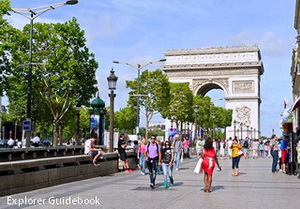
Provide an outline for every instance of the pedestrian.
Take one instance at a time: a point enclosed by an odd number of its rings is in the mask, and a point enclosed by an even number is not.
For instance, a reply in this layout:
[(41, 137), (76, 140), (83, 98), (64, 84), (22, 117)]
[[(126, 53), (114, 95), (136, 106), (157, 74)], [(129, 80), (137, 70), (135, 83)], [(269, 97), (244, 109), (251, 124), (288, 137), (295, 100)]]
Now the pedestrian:
[(87, 140), (86, 141), (84, 145), (84, 152), (85, 154), (90, 156), (94, 166), (99, 166), (101, 165), (97, 162), (98, 160), (102, 155), (102, 149), (98, 148), (96, 148), (94, 147), (96, 139), (96, 137), (95, 135), (91, 135), (91, 138)]
[(141, 171), (141, 174), (144, 175), (145, 175), (145, 165), (146, 167), (145, 161), (146, 163), (145, 153), (148, 140), (145, 138), (143, 138), (140, 144), (139, 149), (139, 163)]
[(163, 170), (164, 180), (164, 188), (168, 188), (168, 187), (173, 185), (174, 184), (174, 180), (172, 174), (172, 169), (171, 169), (173, 165), (174, 155), (173, 149), (171, 147), (171, 143), (170, 141), (166, 141), (165, 143), (165, 147), (163, 148), (161, 153), (162, 157), (161, 156), (162, 162), (161, 160)]
[(281, 149), (281, 155), (282, 169), (282, 173), (286, 173), (287, 171), (287, 167), (286, 169), (288, 162), (288, 154), (289, 146), (288, 146), (290, 139), (288, 135), (287, 134), (281, 142), (280, 151)]
[(264, 150), (264, 144), (262, 140), (260, 140), (258, 148), (259, 150), (259, 157), (265, 158), (264, 157), (265, 148)]
[(279, 149), (278, 142), (278, 137), (277, 139), (276, 135), (272, 135), (269, 145), (270, 145), (271, 153), (272, 159), (273, 157), (272, 168), (272, 173), (274, 173), (278, 171), (277, 168), (279, 154), (278, 156)]
[(251, 148), (253, 152), (253, 159), (259, 158), (258, 157), (258, 152), (259, 148), (258, 150), (259, 143), (257, 139), (254, 139), (252, 143), (251, 144)]
[(239, 174), (239, 163), (240, 159), (239, 152), (242, 148), (243, 147), (239, 144), (238, 143), (237, 139), (234, 139), (231, 146), (232, 152), (232, 176), (238, 176)]
[(179, 135), (176, 135), (174, 136), (175, 140), (173, 144), (174, 154), (174, 158), (175, 166), (176, 170), (179, 170), (181, 155), (183, 151), (182, 145), (182, 141), (179, 139)]
[(225, 155), (225, 148), (226, 144), (224, 139), (223, 138), (220, 142), (220, 155), (221, 159), (223, 159)]
[(230, 136), (227, 142), (226, 141), (226, 146), (229, 158), (233, 157), (232, 156), (232, 152), (231, 147), (232, 143), (232, 139)]
[(138, 149), (139, 145), (137, 140), (133, 141), (134, 144), (133, 149), (135, 160), (135, 161), (137, 168), (140, 168), (139, 163), (139, 153)]
[(159, 146), (156, 142), (156, 136), (152, 134), (150, 143), (147, 145), (145, 153), (146, 160), (149, 172), (150, 180), (150, 187), (153, 189), (155, 189), (155, 184), (156, 176), (158, 169), (158, 165), (161, 165), (161, 151)]
[(119, 137), (118, 146), (118, 151), (120, 160), (122, 161), (123, 167), (126, 173), (133, 172), (130, 168), (128, 162), (126, 153), (126, 149), (127, 145), (125, 141), (125, 134), (121, 133)]
[(15, 141), (11, 138), (10, 138), (7, 143), (8, 147), (6, 148), (13, 148), (15, 144)]
[(300, 141), (298, 141), (296, 149), (297, 153), (297, 162), (296, 162), (298, 174), (298, 178), (300, 178)]
[(249, 148), (250, 144), (249, 141), (250, 141), (249, 137), (246, 137), (244, 141), (243, 142), (243, 152), (246, 160), (249, 156)]
[[(163, 175), (163, 169), (161, 163), (159, 166), (158, 164), (157, 175)], [(163, 146), (163, 143), (159, 140), (156, 140), (156, 142), (160, 148), (160, 150)]]
[(183, 150), (184, 156), (182, 157), (190, 159), (189, 148), (190, 150), (190, 142), (186, 137), (182, 143)]
[(216, 163), (220, 171), (222, 170), (219, 164), (215, 148), (213, 146), (213, 139), (209, 137), (210, 138), (207, 138), (205, 142), (203, 151), (200, 155), (203, 159), (202, 163), (202, 167), (204, 174), (204, 192), (206, 192), (210, 193), (211, 191), (212, 177), (215, 166)]

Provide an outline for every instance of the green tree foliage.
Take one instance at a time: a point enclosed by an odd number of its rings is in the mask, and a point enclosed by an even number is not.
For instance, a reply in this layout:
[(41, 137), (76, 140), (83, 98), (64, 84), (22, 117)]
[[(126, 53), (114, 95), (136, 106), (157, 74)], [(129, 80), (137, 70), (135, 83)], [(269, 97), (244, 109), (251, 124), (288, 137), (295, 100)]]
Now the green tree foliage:
[(194, 95), (194, 105), (198, 105), (199, 109), (196, 116), (197, 121), (197, 125), (203, 128), (211, 128), (212, 126), (212, 118), (211, 116), (213, 104), (210, 97), (206, 96), (207, 97), (204, 97), (200, 95), (196, 95), (195, 97)]
[(0, 3), (0, 96), (2, 96), (6, 86), (7, 82), (7, 78), (10, 74), (11, 72), (10, 63), (10, 59), (13, 41), (14, 41), (14, 36), (16, 29), (9, 25), (8, 20), (4, 19), (4, 15), (9, 15), (8, 11), (10, 10), (10, 2), (7, 0), (1, 0)]
[[(90, 53), (88, 49), (85, 45), (86, 40), (84, 36), (84, 31), (80, 27), (75, 18), (67, 22), (54, 24), (35, 23), (33, 29), (33, 63), (38, 63), (33, 66), (33, 73), (32, 82), (33, 86), (32, 95), (32, 118), (36, 121), (53, 118), (47, 122), (51, 123), (53, 119), (56, 125), (55, 130), (56, 136), (58, 136), (58, 124), (62, 122), (67, 112), (78, 104), (83, 105), (87, 105), (90, 99), (97, 92), (95, 73), (98, 66), (93, 53)], [(26, 25), (20, 33), (16, 34), (17, 38), (13, 46), (12, 58), (14, 69), (14, 74), (9, 77), (9, 87), (7, 94), (10, 104), (9, 108), (16, 109), (16, 105), (24, 109), (19, 112), (24, 112), (27, 95), (27, 82), (25, 74), (28, 72), (28, 66), (23, 64), (28, 62), (29, 58), (28, 54), (29, 44), (29, 32), (30, 26)]]
[(174, 120), (176, 124), (176, 128), (178, 129), (179, 123), (188, 122), (192, 122), (193, 120), (193, 96), (192, 92), (189, 87), (189, 83), (172, 83), (170, 84), (171, 88), (171, 96), (170, 105), (168, 111), (168, 118), (172, 118)]
[(119, 130), (121, 132), (132, 133), (136, 125), (136, 118), (137, 112), (135, 108), (129, 107), (125, 107), (119, 111), (115, 112), (115, 128)]
[(129, 88), (132, 90), (129, 93), (130, 97), (128, 103), (132, 107), (136, 107), (137, 103), (136, 95), (138, 94), (138, 86), (140, 87), (140, 91), (139, 91), (142, 96), (140, 98), (140, 105), (144, 108), (144, 112), (140, 111), (145, 115), (146, 119), (146, 138), (148, 134), (149, 123), (154, 114), (159, 112), (163, 116), (161, 117), (166, 117), (168, 112), (168, 108), (170, 100), (170, 85), (167, 76), (160, 70), (158, 69), (154, 71), (149, 71), (147, 70), (143, 71), (139, 80), (138, 78), (133, 81), (126, 81), (127, 88)]

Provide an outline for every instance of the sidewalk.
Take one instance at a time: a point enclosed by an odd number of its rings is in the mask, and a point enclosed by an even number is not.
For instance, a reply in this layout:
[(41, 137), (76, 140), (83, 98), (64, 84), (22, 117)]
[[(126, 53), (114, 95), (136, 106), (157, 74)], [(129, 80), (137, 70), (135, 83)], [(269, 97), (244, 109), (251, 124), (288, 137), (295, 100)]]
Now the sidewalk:
[[(271, 208), (282, 209), (293, 209), (300, 208), (300, 180), (295, 176), (291, 176), (280, 173), (273, 174), (271, 171), (272, 158), (252, 159), (241, 159), (240, 166), (240, 176), (236, 177), (231, 177), (231, 160), (227, 159), (219, 160), (223, 171), (219, 172), (215, 171), (213, 178), (212, 193), (203, 193), (203, 174), (197, 174), (193, 172), (197, 159), (193, 158), (183, 162), (179, 171), (174, 171), (175, 186), (165, 189), (163, 187), (163, 175), (157, 176), (157, 187), (153, 191), (149, 186), (149, 175), (142, 176), (138, 170), (133, 173), (127, 173), (121, 172), (111, 176), (99, 177), (82, 181), (51, 187), (11, 196), (17, 200), (28, 198), (36, 199), (38, 198), (46, 200), (42, 208), (112, 208), (152, 208), (179, 208), (183, 209), (188, 208), (195, 208), (250, 209), (267, 209)], [(48, 200), (55, 198), (60, 200), (70, 198), (74, 198), (89, 199), (94, 198), (97, 197), (101, 205), (91, 205), (57, 204), (51, 205)], [(0, 202), (0, 208), (41, 208), (41, 205), (34, 204), (30, 205), (29, 204), (18, 207), (15, 205), (7, 205), (9, 197), (1, 197)]]

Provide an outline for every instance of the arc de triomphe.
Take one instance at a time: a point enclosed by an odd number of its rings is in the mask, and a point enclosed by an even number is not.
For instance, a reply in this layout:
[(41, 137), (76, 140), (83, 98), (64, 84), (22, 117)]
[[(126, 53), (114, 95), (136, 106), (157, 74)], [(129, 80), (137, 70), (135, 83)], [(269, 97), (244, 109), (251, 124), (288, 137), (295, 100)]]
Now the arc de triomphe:
[[(259, 48), (256, 46), (242, 46), (240, 47), (214, 47), (194, 49), (178, 50), (169, 50), (165, 52), (166, 61), (163, 69), (171, 82), (188, 82), (192, 90), (194, 95), (204, 95), (212, 89), (223, 89), (225, 96), (225, 109), (233, 109), (233, 119), (231, 127), (226, 127), (226, 138), (234, 137), (234, 119), (236, 122), (236, 136), (241, 129), (243, 138), (247, 136), (258, 137), (260, 133), (260, 105), (261, 101), (260, 94), (260, 77), (264, 71), (263, 65)], [(169, 120), (166, 125), (166, 128), (170, 127)], [(238, 139), (241, 135), (240, 131)]]

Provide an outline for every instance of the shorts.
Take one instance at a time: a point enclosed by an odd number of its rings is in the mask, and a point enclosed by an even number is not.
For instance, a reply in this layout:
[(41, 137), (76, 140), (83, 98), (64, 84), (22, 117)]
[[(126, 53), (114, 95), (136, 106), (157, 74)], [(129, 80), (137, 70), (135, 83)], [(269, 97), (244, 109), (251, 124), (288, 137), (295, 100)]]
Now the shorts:
[(287, 151), (285, 150), (281, 150), (281, 162), (285, 164), (286, 162), (287, 164), (286, 160), (287, 162)]
[(120, 153), (119, 156), (120, 160), (124, 161), (128, 158), (127, 157), (126, 153)]
[(91, 151), (86, 154), (93, 157), (95, 157), (97, 154), (98, 156), (99, 151)]

